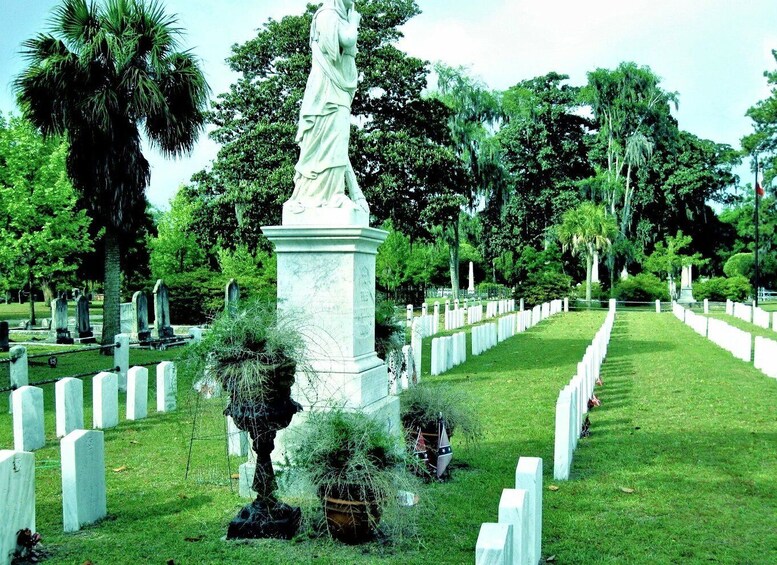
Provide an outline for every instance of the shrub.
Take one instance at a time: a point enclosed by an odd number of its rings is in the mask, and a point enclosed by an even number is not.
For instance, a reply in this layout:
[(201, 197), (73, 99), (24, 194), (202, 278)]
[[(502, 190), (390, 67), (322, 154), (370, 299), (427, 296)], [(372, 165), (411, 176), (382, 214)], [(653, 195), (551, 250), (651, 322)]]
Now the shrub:
[(654, 275), (649, 273), (641, 273), (624, 280), (619, 281), (615, 287), (614, 295), (619, 301), (651, 302), (657, 300), (668, 301), (669, 299), (667, 284)]
[[(600, 282), (593, 282), (591, 285), (591, 297), (593, 301), (600, 301), (608, 298), (607, 294), (603, 288)], [(574, 290), (575, 297), (580, 300), (586, 300), (586, 285), (585, 281), (576, 286)]]
[(748, 279), (744, 276), (735, 276), (729, 278), (727, 282), (727, 298), (734, 301), (741, 301), (745, 300), (752, 295), (752, 287)]
[(420, 384), (403, 392), (400, 397), (401, 407), (401, 419), (404, 426), (409, 432), (417, 432), (419, 428), (424, 429), (434, 428), (437, 424), (439, 415), (443, 415), (447, 431), (451, 437), (456, 430), (468, 441), (478, 440), (482, 434), (482, 429), (478, 415), (462, 391), (456, 388), (439, 386), (433, 387), (426, 384)]
[(717, 277), (704, 281), (695, 282), (693, 288), (694, 298), (698, 300), (723, 301), (727, 300), (740, 301), (747, 299), (750, 296), (752, 288), (747, 278), (743, 276), (735, 276), (730, 278), (722, 277)]
[(730, 278), (738, 276), (742, 276), (750, 279), (754, 273), (754, 253), (738, 253), (731, 256), (726, 262), (723, 269), (726, 276)]
[(375, 350), (378, 356), (382, 359), (387, 360), (390, 352), (397, 350), (401, 350), (405, 342), (405, 327), (404, 323), (397, 315), (395, 303), (388, 300), (380, 300), (376, 303), (375, 312)]
[(517, 298), (524, 298), (526, 306), (541, 304), (548, 301), (565, 297), (570, 295), (572, 281), (570, 277), (561, 273), (549, 271), (540, 271), (529, 274), (525, 280), (520, 283), (517, 289)]
[[(172, 274), (163, 279), (169, 291), (170, 303), (170, 314), (171, 322), (175, 324), (198, 324), (206, 322), (224, 308), (224, 287), (228, 281), (219, 273), (206, 268), (198, 268), (191, 271)], [(149, 293), (149, 300), (153, 295)]]

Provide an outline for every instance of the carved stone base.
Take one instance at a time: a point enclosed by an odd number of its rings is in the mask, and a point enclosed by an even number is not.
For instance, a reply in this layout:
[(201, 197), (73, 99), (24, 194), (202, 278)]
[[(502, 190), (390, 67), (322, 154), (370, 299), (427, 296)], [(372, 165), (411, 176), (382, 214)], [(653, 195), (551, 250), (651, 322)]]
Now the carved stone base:
[(299, 526), (301, 515), (300, 509), (278, 502), (268, 505), (261, 501), (257, 500), (244, 507), (230, 523), (228, 528), (227, 539), (248, 539), (265, 538), (290, 539), (295, 535)]
[(70, 332), (65, 329), (56, 329), (56, 337), (55, 342), (58, 344), (74, 344), (74, 340), (71, 336)]
[(96, 340), (92, 331), (90, 330), (88, 331), (79, 331), (78, 333), (79, 339), (81, 344), (85, 344), (96, 343)]

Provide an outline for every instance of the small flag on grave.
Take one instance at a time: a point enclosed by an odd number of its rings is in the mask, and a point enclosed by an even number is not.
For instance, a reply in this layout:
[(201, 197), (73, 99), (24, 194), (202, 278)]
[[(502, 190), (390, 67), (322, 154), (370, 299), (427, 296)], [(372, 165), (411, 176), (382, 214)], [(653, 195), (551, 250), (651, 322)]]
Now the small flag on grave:
[(415, 442), (414, 455), (421, 461), (425, 464), (428, 463), (428, 455), (425, 441), (421, 432), (421, 428), (419, 427), (417, 438)]
[(438, 479), (442, 477), (452, 458), (452, 450), (442, 415), (440, 415), (439, 422), (439, 431), (438, 454), (436, 474)]

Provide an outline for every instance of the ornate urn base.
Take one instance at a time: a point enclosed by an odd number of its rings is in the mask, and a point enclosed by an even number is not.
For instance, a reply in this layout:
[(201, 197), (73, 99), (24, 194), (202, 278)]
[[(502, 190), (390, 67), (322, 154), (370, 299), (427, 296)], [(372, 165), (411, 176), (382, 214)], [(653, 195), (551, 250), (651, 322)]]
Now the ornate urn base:
[(280, 502), (268, 503), (258, 499), (245, 506), (229, 524), (227, 532), (227, 539), (243, 539), (266, 538), (291, 539), (297, 531), (301, 517), (300, 509)]
[(242, 400), (233, 392), (225, 414), (232, 417), (237, 427), (249, 433), (257, 459), (252, 488), (257, 494), (257, 498), (250, 504), (244, 507), (230, 523), (228, 528), (227, 539), (241, 539), (270, 538), (291, 539), (296, 533), (299, 526), (301, 515), (299, 508), (292, 507), (275, 499), (276, 481), (270, 455), (273, 449), (277, 431), (288, 426), (294, 414), (301, 410), (301, 406), (291, 399), (290, 390), (294, 374), (294, 365), (289, 365), (276, 373), (275, 389), (260, 402), (253, 402)]

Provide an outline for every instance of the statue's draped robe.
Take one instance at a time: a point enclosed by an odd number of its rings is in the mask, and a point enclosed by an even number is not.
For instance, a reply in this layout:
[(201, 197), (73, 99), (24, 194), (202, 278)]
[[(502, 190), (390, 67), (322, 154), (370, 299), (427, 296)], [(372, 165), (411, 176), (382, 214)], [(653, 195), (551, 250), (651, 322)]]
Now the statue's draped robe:
[(312, 66), (301, 106), (299, 123), (296, 140), (300, 147), (300, 157), (295, 169), (295, 188), (291, 198), (306, 207), (338, 207), (349, 201), (345, 193), (345, 176), (349, 163), (348, 150), (350, 131), (350, 110), (357, 83), (357, 72), (354, 57), (356, 45), (342, 46), (340, 28), (348, 25), (341, 2), (337, 1), (332, 4), (325, 5), (315, 13), (311, 27), (310, 41), (312, 53)]

